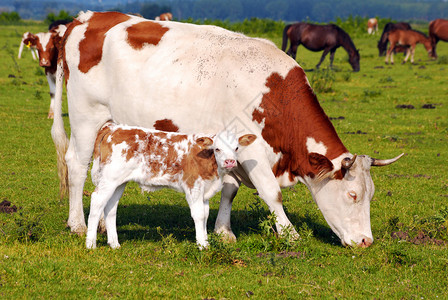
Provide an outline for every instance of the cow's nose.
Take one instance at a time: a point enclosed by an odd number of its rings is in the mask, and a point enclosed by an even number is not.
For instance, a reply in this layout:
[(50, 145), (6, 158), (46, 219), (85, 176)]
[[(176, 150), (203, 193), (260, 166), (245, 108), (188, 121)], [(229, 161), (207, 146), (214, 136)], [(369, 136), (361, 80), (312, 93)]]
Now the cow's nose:
[(224, 167), (227, 169), (234, 168), (236, 165), (236, 161), (233, 159), (226, 159), (225, 162)]
[(42, 67), (46, 67), (50, 66), (50, 64), (48, 60), (44, 59), (43, 58), (40, 62), (40, 66)]
[(366, 248), (370, 246), (373, 242), (374, 241), (370, 238), (366, 237), (364, 237), (360, 243), (357, 245), (362, 248)]

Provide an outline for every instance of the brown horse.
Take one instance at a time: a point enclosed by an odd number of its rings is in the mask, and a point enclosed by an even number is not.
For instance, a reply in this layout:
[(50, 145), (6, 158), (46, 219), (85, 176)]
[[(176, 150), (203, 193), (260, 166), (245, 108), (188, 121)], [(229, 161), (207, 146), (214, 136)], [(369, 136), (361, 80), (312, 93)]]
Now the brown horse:
[(388, 41), (390, 42), (390, 46), (387, 52), (385, 62), (388, 63), (389, 57), (392, 64), (394, 63), (393, 56), (393, 51), (397, 44), (411, 47), (407, 51), (406, 57), (404, 59), (403, 63), (405, 63), (411, 55), (411, 63), (414, 63), (414, 58), (415, 48), (418, 43), (422, 43), (426, 49), (430, 57), (432, 53), (432, 47), (430, 39), (424, 34), (418, 31), (414, 30), (402, 30), (398, 29), (396, 30), (389, 31), (388, 36)]
[(436, 45), (439, 40), (443, 41), (448, 42), (448, 20), (440, 19), (436, 19), (432, 21), (431, 21), (429, 25), (429, 36), (431, 41), (432, 47), (432, 56), (437, 59), (436, 49)]
[(404, 22), (394, 23), (390, 22), (385, 25), (385, 26), (379, 41), (378, 42), (377, 46), (379, 51), (379, 55), (380, 57), (386, 55), (387, 47), (388, 43), (387, 34), (389, 31), (397, 29), (408, 30), (412, 29), (409, 23)]
[(319, 62), (316, 66), (317, 69), (330, 51), (330, 67), (332, 67), (333, 62), (336, 49), (342, 46), (347, 52), (349, 56), (349, 62), (355, 72), (360, 71), (360, 55), (349, 35), (339, 27), (333, 24), (325, 25), (316, 25), (301, 22), (285, 26), (283, 33), (282, 50), (285, 51), (289, 39), (291, 43), (287, 54), (291, 56), (295, 59), (296, 57), (297, 49), (300, 44), (304, 45), (307, 49), (315, 52), (324, 51)]

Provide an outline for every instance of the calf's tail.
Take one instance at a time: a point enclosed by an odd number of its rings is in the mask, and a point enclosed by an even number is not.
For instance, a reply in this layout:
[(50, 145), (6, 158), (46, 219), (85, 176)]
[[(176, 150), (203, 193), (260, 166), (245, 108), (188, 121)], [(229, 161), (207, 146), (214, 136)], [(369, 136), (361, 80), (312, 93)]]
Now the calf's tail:
[(288, 31), (291, 26), (291, 24), (287, 25), (286, 25), (283, 31), (282, 47), (282, 51), (285, 51), (287, 46), (288, 39), (288, 35), (287, 33)]
[(60, 198), (62, 199), (68, 192), (69, 187), (68, 180), (68, 171), (66, 162), (65, 157), (69, 144), (69, 140), (65, 131), (64, 124), (62, 116), (62, 100), (63, 82), (64, 76), (62, 60), (59, 60), (58, 62), (56, 74), (56, 88), (55, 92), (54, 115), (53, 124), (51, 130), (52, 138), (56, 148), (57, 157), (57, 161), (58, 175), (60, 182)]

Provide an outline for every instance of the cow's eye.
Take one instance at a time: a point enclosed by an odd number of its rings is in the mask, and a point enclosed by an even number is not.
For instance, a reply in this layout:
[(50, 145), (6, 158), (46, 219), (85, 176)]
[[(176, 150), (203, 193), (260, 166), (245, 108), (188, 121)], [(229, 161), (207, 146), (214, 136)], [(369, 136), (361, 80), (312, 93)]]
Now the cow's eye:
[(357, 197), (357, 196), (356, 192), (352, 191), (349, 191), (348, 193), (349, 197), (351, 197), (356, 203)]
[(218, 147), (217, 149), (216, 147), (215, 152), (219, 152), (218, 153), (221, 151)]
[(238, 151), (239, 147), (237, 147), (236, 146), (235, 151)]

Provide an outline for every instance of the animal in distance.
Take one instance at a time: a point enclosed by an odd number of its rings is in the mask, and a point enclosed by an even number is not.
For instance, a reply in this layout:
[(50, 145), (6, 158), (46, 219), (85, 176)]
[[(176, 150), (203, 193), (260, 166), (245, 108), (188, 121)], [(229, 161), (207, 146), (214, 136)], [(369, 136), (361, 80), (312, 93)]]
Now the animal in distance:
[(360, 55), (349, 35), (342, 29), (336, 25), (332, 24), (326, 25), (318, 25), (301, 22), (292, 24), (286, 25), (283, 32), (282, 49), (285, 52), (287, 45), (289, 39), (290, 43), (290, 47), (286, 53), (296, 60), (297, 48), (302, 45), (309, 50), (316, 52), (323, 51), (323, 53), (319, 62), (315, 67), (318, 69), (328, 53), (330, 53), (330, 67), (332, 67), (335, 53), (338, 48), (342, 46), (347, 52), (349, 56), (349, 62), (355, 72), (360, 71)]

